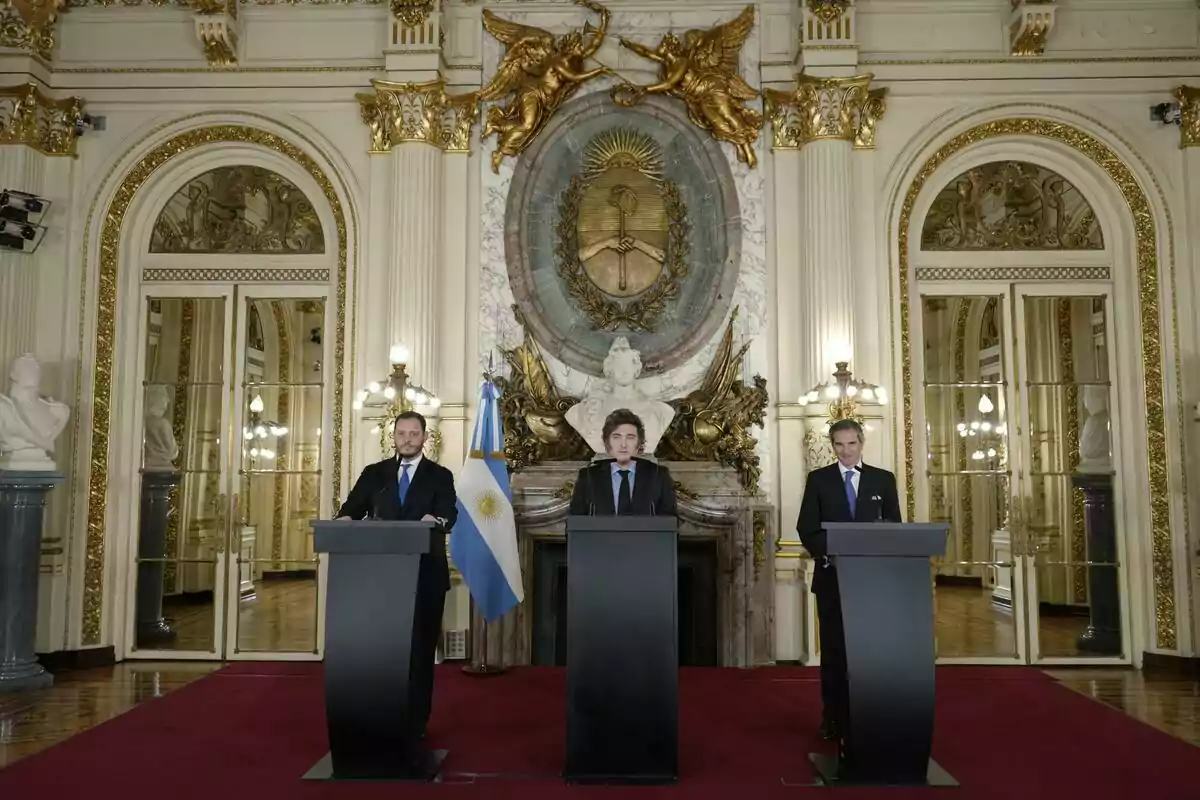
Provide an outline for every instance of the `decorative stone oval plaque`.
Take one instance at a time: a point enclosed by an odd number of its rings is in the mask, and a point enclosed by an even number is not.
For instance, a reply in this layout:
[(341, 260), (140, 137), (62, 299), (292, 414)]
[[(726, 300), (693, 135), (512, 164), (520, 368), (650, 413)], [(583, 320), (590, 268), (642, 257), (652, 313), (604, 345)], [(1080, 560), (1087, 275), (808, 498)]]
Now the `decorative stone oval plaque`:
[(598, 92), (566, 103), (518, 162), (506, 202), (505, 254), (512, 293), (530, 331), (541, 347), (574, 368), (597, 376), (614, 339), (624, 335), (641, 354), (645, 374), (663, 371), (683, 363), (714, 335), (729, 310), (740, 266), (741, 223), (737, 193), (729, 163), (719, 146), (701, 133), (676, 106), (653, 97), (630, 109), (614, 105), (606, 93)]

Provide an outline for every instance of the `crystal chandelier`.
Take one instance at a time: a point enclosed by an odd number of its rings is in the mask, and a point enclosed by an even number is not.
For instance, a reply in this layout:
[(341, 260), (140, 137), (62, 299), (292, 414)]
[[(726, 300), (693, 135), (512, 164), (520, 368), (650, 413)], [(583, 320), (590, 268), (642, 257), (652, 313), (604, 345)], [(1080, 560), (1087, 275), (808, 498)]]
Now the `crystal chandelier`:
[(261, 459), (273, 462), (277, 457), (277, 452), (265, 445), (276, 443), (268, 440), (277, 440), (287, 435), (289, 429), (273, 420), (263, 420), (262, 415), (265, 405), (261, 395), (255, 395), (249, 406), (250, 416), (249, 425), (244, 427), (243, 436), (245, 444), (244, 451), (251, 459)]

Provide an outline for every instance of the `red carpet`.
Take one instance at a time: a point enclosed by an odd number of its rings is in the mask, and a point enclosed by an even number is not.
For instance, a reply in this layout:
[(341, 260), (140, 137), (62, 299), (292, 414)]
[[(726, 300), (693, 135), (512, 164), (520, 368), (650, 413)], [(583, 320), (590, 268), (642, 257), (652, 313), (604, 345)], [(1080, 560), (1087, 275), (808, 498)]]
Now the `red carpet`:
[(440, 670), (429, 744), (450, 749), (444, 785), (309, 782), (299, 777), (326, 752), (319, 664), (252, 664), (234, 665), (0, 772), (0, 798), (90, 796), (100, 789), (114, 789), (125, 798), (182, 800), (245, 797), (266, 800), (322, 798), (518, 798), (533, 800), (605, 795), (723, 800), (829, 795), (846, 799), (952, 797), (988, 800), (1133, 797), (1162, 800), (1200, 798), (1200, 750), (1064, 688), (1033, 668), (939, 668), (937, 732), (933, 756), (962, 784), (962, 789), (826, 789), (814, 786), (806, 753), (824, 746), (813, 737), (820, 711), (816, 670), (783, 668), (754, 670), (684, 669), (681, 678), (681, 782), (678, 786), (645, 788), (567, 787), (557, 777), (563, 756), (565, 673), (557, 669), (524, 668), (493, 679), (470, 678), (448, 664)]

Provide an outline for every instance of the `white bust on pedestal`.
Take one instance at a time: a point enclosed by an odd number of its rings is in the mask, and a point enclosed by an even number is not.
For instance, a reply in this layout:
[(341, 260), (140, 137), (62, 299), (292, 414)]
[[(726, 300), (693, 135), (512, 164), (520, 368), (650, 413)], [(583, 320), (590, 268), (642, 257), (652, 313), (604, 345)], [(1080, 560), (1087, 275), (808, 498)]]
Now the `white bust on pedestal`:
[(645, 428), (644, 452), (652, 456), (659, 441), (673, 419), (675, 412), (669, 404), (650, 398), (637, 389), (635, 383), (642, 370), (640, 353), (630, 347), (626, 337), (617, 337), (613, 343), (603, 365), (606, 384), (586, 397), (566, 412), (565, 418), (597, 454), (607, 453), (603, 436), (603, 426), (608, 414), (617, 409), (629, 409), (641, 419)]
[(64, 404), (39, 395), (40, 366), (32, 354), (25, 354), (13, 361), (10, 372), (11, 385), (9, 395), (0, 395), (0, 469), (12, 471), (53, 471), (57, 468), (51, 457), (55, 440), (65, 427), (69, 417), (69, 408)]
[(144, 469), (148, 471), (172, 471), (176, 469), (174, 462), (178, 456), (179, 450), (171, 424), (165, 417), (170, 401), (170, 396), (166, 388), (161, 385), (148, 387), (146, 395), (144, 417)]
[(1079, 447), (1080, 462), (1076, 471), (1081, 473), (1098, 474), (1109, 473), (1112, 469), (1110, 441), (1108, 402), (1108, 386), (1084, 386), (1083, 393), (1083, 403), (1088, 414), (1080, 436)]

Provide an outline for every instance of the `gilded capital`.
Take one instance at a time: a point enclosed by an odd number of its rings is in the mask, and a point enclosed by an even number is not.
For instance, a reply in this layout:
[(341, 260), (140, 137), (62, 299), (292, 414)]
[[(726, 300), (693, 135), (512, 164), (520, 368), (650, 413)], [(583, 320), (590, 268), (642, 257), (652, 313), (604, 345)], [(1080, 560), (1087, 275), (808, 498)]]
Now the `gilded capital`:
[(1180, 104), (1181, 148), (1200, 147), (1200, 88), (1183, 85), (1176, 88), (1173, 94)]
[(469, 152), (471, 129), (478, 116), (478, 99), (475, 92), (454, 96), (446, 93), (444, 82), (440, 79), (426, 83), (401, 83), (379, 80), (372, 80), (373, 92), (357, 94), (361, 119), (370, 128), (370, 153), (385, 153), (403, 143), (425, 143), (449, 152)]
[(840, 20), (852, 4), (850, 0), (807, 0), (806, 5), (811, 14), (826, 24), (833, 24)]
[(855, 149), (873, 149), (875, 145), (876, 126), (886, 110), (886, 88), (871, 90), (869, 86), (873, 76), (869, 74), (846, 78), (821, 78), (796, 74), (796, 89), (790, 92), (773, 89), (765, 89), (765, 105), (772, 124), (774, 150), (799, 149), (809, 142), (821, 139), (833, 139), (853, 142)]
[(434, 0), (391, 0), (390, 4), (392, 13), (402, 24), (408, 27), (416, 27), (424, 24), (436, 6)]
[(1014, 56), (1039, 56), (1043, 54), (1046, 42), (1055, 26), (1056, 0), (1012, 0), (1013, 9), (1009, 21), (1009, 35), (1010, 53)]
[(65, 0), (4, 0), (0, 9), (0, 47), (23, 50), (34, 54), (47, 61), (51, 61), (55, 42), (55, 27), (59, 11), (65, 4)]
[(75, 156), (79, 124), (83, 117), (84, 100), (78, 97), (54, 99), (43, 94), (33, 82), (23, 85), (0, 88), (0, 145), (22, 144), (47, 155), (58, 156)]

